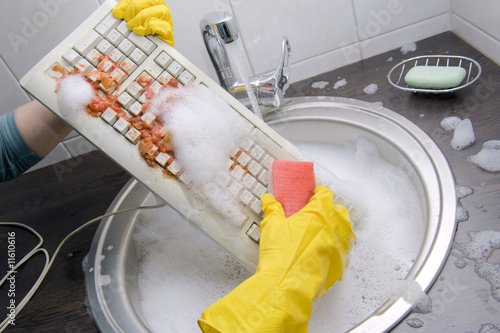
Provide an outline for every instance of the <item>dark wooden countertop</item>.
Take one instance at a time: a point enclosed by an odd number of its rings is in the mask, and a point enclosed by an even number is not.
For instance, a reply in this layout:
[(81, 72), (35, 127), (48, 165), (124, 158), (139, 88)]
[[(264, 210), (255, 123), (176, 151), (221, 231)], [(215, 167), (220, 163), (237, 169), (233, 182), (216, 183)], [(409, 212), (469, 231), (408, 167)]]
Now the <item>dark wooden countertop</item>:
[[(500, 67), (451, 33), (445, 33), (417, 42), (417, 50), (406, 55), (397, 49), (348, 66), (293, 84), (286, 93), (286, 97), (305, 96), (341, 96), (372, 102), (383, 102), (384, 106), (408, 118), (421, 128), (438, 144), (450, 163), (458, 185), (465, 185), (474, 189), (474, 195), (461, 200), (462, 206), (469, 211), (470, 219), (459, 224), (457, 234), (464, 241), (467, 232), (481, 230), (500, 230), (500, 174), (487, 172), (467, 161), (467, 157), (480, 151), (483, 142), (500, 138)], [(93, 152), (83, 156), (25, 174), (12, 181), (0, 184), (0, 221), (15, 221), (30, 225), (44, 237), (44, 246), (51, 255), (61, 240), (73, 230), (87, 221), (104, 213), (114, 198), (131, 177), (102, 153)], [(85, 305), (84, 275), (81, 265), (92, 241), (97, 225), (93, 225), (75, 236), (65, 245), (38, 291), (23, 311), (16, 317), (15, 326), (8, 327), (10, 332), (98, 332)], [(385, 76), (394, 65), (406, 58), (426, 54), (444, 54), (468, 56), (478, 61), (483, 69), (482, 77), (473, 85), (449, 95), (427, 95), (404, 92), (392, 87)], [(451, 116), (472, 119), (477, 142), (471, 147), (462, 151), (454, 151), (450, 145), (452, 134), (441, 129), (440, 123), (442, 119)], [(16, 231), (16, 254), (18, 259), (35, 246), (36, 240), (23, 230), (0, 226), (0, 271), (7, 272), (7, 231)], [(40, 271), (44, 259), (39, 255), (17, 272), (15, 282), (16, 302), (20, 302), (22, 297), (33, 284)], [(491, 324), (500, 325), (500, 304), (490, 297), (491, 311)], [(426, 325), (440, 330), (425, 331), (453, 331), (452, 324), (436, 320)], [(7, 290), (5, 286), (0, 291), (0, 307), (3, 314), (8, 304)], [(370, 83), (378, 83), (378, 91), (372, 95), (365, 94), (362, 89)], [(325, 81), (330, 83), (323, 89), (311, 88), (312, 82)], [(347, 79), (347, 85), (334, 90), (332, 85), (340, 79)], [(403, 322), (394, 331), (404, 332), (412, 329)], [(446, 264), (453, 267), (453, 258)], [(464, 306), (463, 317), (468, 315)]]

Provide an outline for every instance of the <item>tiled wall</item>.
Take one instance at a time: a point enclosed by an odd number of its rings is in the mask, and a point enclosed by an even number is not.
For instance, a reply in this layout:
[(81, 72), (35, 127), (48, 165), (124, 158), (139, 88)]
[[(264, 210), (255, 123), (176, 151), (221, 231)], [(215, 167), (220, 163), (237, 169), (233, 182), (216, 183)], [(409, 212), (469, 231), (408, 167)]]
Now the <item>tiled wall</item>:
[[(284, 0), (166, 0), (172, 10), (175, 26), (176, 48), (215, 80), (215, 72), (210, 62), (200, 33), (199, 22), (207, 14), (214, 11), (228, 11), (233, 13), (239, 25), (253, 75), (273, 72), (278, 64), (282, 37), (287, 35), (292, 47), (292, 60), (291, 81), (295, 82), (360, 60), (445, 31), (453, 31), (494, 60), (500, 64), (500, 31), (498, 17), (500, 2), (493, 0), (320, 0), (314, 1)], [(57, 44), (95, 9), (102, 0), (23, 0), (19, 1), (2, 1), (0, 5), (0, 30), (6, 33), (0, 34), (0, 97), (4, 104), (0, 114), (6, 113), (30, 99), (16, 83), (44, 54)], [(45, 165), (87, 152), (91, 148), (87, 142), (75, 134), (71, 135), (51, 153), (39, 166)], [(419, 49), (413, 53), (419, 55)]]
[(459, 36), (498, 64), (500, 64), (500, 2), (496, 0), (479, 0), (475, 1), (463, 0), (451, 0), (451, 20), (452, 30)]

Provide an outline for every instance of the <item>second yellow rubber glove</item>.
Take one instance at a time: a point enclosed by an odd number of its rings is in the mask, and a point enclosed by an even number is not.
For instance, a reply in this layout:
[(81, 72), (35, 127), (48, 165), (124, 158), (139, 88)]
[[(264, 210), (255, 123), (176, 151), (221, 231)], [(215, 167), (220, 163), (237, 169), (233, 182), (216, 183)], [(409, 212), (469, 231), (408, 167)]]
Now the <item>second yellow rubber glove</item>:
[(114, 8), (113, 11), (113, 15), (119, 19), (124, 19), (127, 23), (128, 29), (140, 35), (155, 35), (157, 36), (172, 46), (174, 46), (173, 25), (171, 12), (164, 0), (120, 0)]
[(259, 262), (256, 273), (224, 297), (206, 309), (198, 322), (201, 329), (206, 332), (307, 332), (308, 322), (311, 314), (312, 302), (323, 295), (335, 282), (341, 279), (346, 266), (349, 248), (355, 238), (347, 210), (342, 206), (333, 204), (333, 194), (326, 186), (318, 186), (308, 204), (298, 213), (286, 218), (281, 205), (269, 194), (263, 195), (261, 199), (265, 216), (260, 226), (261, 232), (259, 255)]

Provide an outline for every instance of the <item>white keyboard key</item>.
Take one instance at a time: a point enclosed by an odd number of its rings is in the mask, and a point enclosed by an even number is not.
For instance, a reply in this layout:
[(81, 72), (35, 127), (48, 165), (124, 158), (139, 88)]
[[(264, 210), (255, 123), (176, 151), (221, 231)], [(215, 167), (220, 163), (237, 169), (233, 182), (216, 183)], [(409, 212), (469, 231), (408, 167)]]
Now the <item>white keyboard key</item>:
[(75, 68), (84, 73), (90, 72), (94, 68), (90, 62), (83, 58), (79, 60), (75, 66)]
[(176, 78), (181, 74), (184, 69), (183, 68), (178, 62), (174, 61), (167, 67), (167, 70), (172, 76)]
[(240, 142), (239, 147), (246, 151), (249, 151), (253, 145), (254, 142), (249, 138), (245, 138)]
[(262, 170), (257, 177), (258, 180), (265, 186), (269, 185), (268, 184), (268, 171), (264, 169), (262, 169)]
[(132, 32), (128, 29), (127, 24), (127, 22), (125, 21), (121, 21), (121, 22), (116, 28), (116, 30), (120, 32), (124, 37), (128, 37), (128, 35)]
[(259, 242), (260, 238), (260, 228), (256, 223), (252, 223), (252, 224), (246, 233), (250, 238), (256, 242)]
[(243, 151), (237, 159), (237, 162), (240, 164), (244, 167), (248, 164), (251, 159), (249, 155), (248, 155), (244, 152)]
[(120, 118), (114, 123), (113, 128), (114, 128), (120, 133), (123, 135), (125, 135), (130, 128), (130, 123), (125, 120), (126, 119)]
[(146, 54), (139, 49), (137, 48), (136, 47), (128, 57), (138, 65), (142, 64), (147, 57)]
[(249, 174), (247, 174), (243, 177), (242, 182), (242, 184), (248, 188), (252, 189), (251, 188), (257, 183), (257, 181), (254, 177)]
[(129, 75), (137, 68), (137, 66), (133, 61), (128, 58), (126, 58), (120, 63), (120, 67), (126, 71)]
[(167, 170), (171, 172), (173, 175), (177, 175), (181, 170), (180, 164), (176, 161), (174, 160), (173, 162), (168, 165)]
[(133, 43), (126, 39), (124, 39), (118, 44), (118, 48), (121, 52), (127, 56), (129, 56), (136, 48), (136, 47)]
[(262, 166), (258, 163), (257, 162), (252, 160), (248, 165), (248, 170), (251, 175), (256, 176), (257, 176), (262, 169)]
[(274, 158), (267, 154), (263, 157), (263, 158), (261, 162), (260, 162), (262, 166), (266, 168), (267, 169), (269, 169), (270, 166), (274, 159)]
[(263, 194), (267, 193), (267, 188), (261, 184), (259, 183), (257, 183), (257, 184), (253, 190), (252, 191), (255, 196), (260, 199), (260, 198)]
[(146, 66), (145, 71), (149, 73), (154, 79), (157, 79), (163, 71), (163, 70), (160, 66), (153, 62), (146, 64)]
[(119, 45), (120, 43), (124, 38), (124, 36), (115, 29), (112, 29), (106, 36), (106, 38), (111, 44), (115, 46), (115, 47)]
[(251, 149), (250, 154), (254, 159), (258, 161), (263, 157), (265, 153), (264, 149), (258, 145), (257, 145)]
[(137, 99), (142, 93), (144, 89), (139, 83), (135, 82), (134, 82), (127, 88), (127, 92), (134, 98)]
[(77, 52), (72, 49), (70, 49), (63, 55), (63, 59), (74, 67), (78, 62), (78, 61), (82, 59), (82, 58)]
[(157, 81), (163, 85), (168, 83), (173, 77), (167, 72), (165, 71), (160, 74), (160, 75), (157, 79)]
[(245, 205), (249, 205), (254, 198), (253, 194), (249, 191), (248, 190), (244, 190), (240, 196), (240, 201)]
[(97, 32), (93, 30), (89, 30), (74, 46), (74, 48), (80, 55), (85, 56), (86, 56), (88, 52), (96, 46), (102, 39), (102, 38)]
[(185, 70), (177, 77), (178, 81), (184, 85), (186, 85), (194, 81), (195, 79), (195, 78), (192, 74)]
[(231, 172), (231, 175), (240, 181), (243, 176), (245, 172), (245, 171), (241, 166), (237, 165)]
[(112, 125), (118, 120), (117, 114), (113, 109), (109, 108), (108, 108), (101, 114), (101, 118), (109, 124)]
[(156, 118), (156, 117), (153, 113), (149, 112), (146, 112), (145, 114), (141, 116), (141, 120), (145, 123), (149, 125), (153, 123), (153, 122)]
[(141, 135), (140, 131), (132, 127), (131, 127), (124, 136), (130, 141), (135, 144), (138, 142), (139, 142)]
[(164, 69), (166, 69), (169, 64), (173, 61), (171, 57), (166, 53), (163, 51), (155, 58), (155, 62), (159, 65)]
[(171, 158), (171, 157), (169, 154), (165, 153), (159, 153), (155, 159), (155, 160), (158, 164), (164, 168), (165, 168), (168, 162)]
[(112, 13), (110, 13), (96, 26), (95, 30), (100, 34), (104, 36), (112, 29), (118, 26), (122, 21), (114, 17)]
[(111, 78), (115, 80), (117, 84), (122, 84), (124, 81), (128, 76), (126, 72), (122, 69), (120, 67), (116, 67), (111, 73)]
[(128, 111), (133, 115), (136, 116), (140, 115), (140, 114), (142, 110), (142, 104), (140, 102), (136, 101), (129, 107)]
[(128, 39), (138, 47), (145, 53), (148, 55), (156, 48), (156, 45), (151, 41), (145, 37), (143, 36), (138, 35), (133, 32), (128, 36)]
[(137, 78), (136, 83), (137, 81), (140, 85), (144, 87), (150, 84), (153, 80), (153, 79), (150, 74), (146, 72), (142, 72), (140, 76)]
[(107, 41), (108, 40), (103, 39), (97, 44), (96, 49), (101, 53), (105, 55), (108, 55), (115, 49), (112, 44)]
[(256, 199), (249, 204), (249, 208), (255, 213), (257, 214), (261, 214), (262, 212), (262, 206), (260, 200)]
[(124, 60), (125, 59), (125, 55), (119, 50), (117, 49), (113, 49), (109, 55), (108, 55), (111, 60), (118, 64)]
[(124, 92), (120, 94), (117, 100), (119, 104), (123, 106), (126, 110), (127, 109), (131, 106), (134, 101), (134, 99), (126, 92)]
[[(153, 97), (156, 94), (161, 90), (162, 86), (159, 82), (155, 81), (148, 87), (150, 94), (152, 93)], [(151, 96), (150, 97), (151, 99)]]
[(95, 49), (93, 49), (87, 54), (86, 58), (93, 66), (97, 66), (99, 63), (102, 57), (103, 57), (101, 53)]
[(97, 67), (102, 71), (108, 73), (110, 73), (113, 69), (115, 66), (115, 65), (110, 59), (106, 58), (103, 58), (99, 63)]

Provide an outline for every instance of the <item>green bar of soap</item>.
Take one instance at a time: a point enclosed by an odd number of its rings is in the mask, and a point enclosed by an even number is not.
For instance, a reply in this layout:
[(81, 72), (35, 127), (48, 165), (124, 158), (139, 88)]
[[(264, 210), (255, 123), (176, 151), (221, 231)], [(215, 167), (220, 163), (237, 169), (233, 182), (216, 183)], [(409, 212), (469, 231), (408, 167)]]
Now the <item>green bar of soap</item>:
[(452, 88), (458, 86), (462, 82), (466, 75), (466, 71), (463, 67), (453, 66), (446, 67), (444, 66), (415, 66), (409, 70), (404, 79), (406, 83), (414, 87), (418, 88), (441, 89)]

